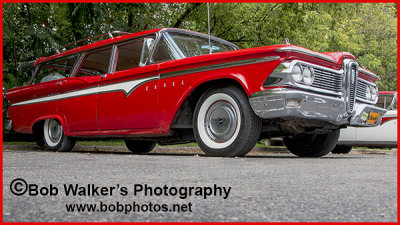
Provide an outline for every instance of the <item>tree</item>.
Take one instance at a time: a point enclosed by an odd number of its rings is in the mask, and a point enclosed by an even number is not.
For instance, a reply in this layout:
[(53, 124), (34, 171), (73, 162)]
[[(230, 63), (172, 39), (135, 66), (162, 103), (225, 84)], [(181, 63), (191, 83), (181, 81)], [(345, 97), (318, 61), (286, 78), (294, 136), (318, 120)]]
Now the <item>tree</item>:
[[(343, 51), (350, 52), (355, 55), (361, 65), (380, 75), (381, 79), (377, 83), (381, 90), (397, 90), (397, 4), (370, 3), (366, 4), (340, 3), (329, 4), (301, 3), (210, 3), (211, 31), (212, 35), (231, 41), (243, 48), (277, 44), (282, 44), (285, 37), (289, 38), (291, 43), (305, 47), (315, 51)], [(147, 29), (163, 27), (178, 27), (207, 33), (207, 6), (203, 3), (125, 3), (121, 4), (105, 3), (4, 3), (3, 8), (4, 33), (3, 42), (4, 55), (3, 79), (5, 88), (21, 85), (29, 80), (31, 67), (22, 67), (39, 56), (47, 56), (55, 53), (57, 49), (66, 44), (85, 38), (105, 33), (111, 30), (118, 30), (130, 32), (135, 32)]]

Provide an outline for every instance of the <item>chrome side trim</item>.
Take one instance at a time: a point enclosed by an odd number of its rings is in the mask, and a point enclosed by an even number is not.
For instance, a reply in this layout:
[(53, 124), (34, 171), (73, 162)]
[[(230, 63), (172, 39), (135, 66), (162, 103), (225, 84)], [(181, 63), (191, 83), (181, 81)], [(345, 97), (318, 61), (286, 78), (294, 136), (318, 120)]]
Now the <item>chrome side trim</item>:
[(276, 50), (276, 51), (281, 52), (295, 52), (307, 55), (321, 59), (331, 62), (335, 62), (332, 57), (316, 52), (314, 52), (310, 50), (303, 48), (293, 46), (289, 46), (287, 47), (283, 47)]
[(379, 76), (362, 68), (359, 68), (359, 72), (363, 73), (364, 74), (368, 75), (376, 79), (379, 79)]
[(159, 76), (162, 78), (167, 78), (181, 75), (185, 75), (195, 73), (202, 72), (219, 69), (227, 68), (231, 67), (247, 65), (265, 62), (274, 61), (280, 59), (280, 57), (278, 56), (271, 56), (267, 57), (255, 58), (250, 59), (234, 61), (223, 63), (204, 66), (193, 68), (182, 70), (165, 73), (163, 73)]
[(123, 82), (111, 84), (110, 85), (98, 86), (88, 88), (75, 91), (68, 92), (60, 94), (33, 99), (16, 103), (11, 106), (17, 106), (45, 102), (65, 99), (69, 98), (78, 97), (96, 94), (100, 93), (115, 92), (120, 91), (124, 93), (127, 97), (138, 87), (145, 83), (156, 80), (160, 77), (157, 76), (150, 77)]

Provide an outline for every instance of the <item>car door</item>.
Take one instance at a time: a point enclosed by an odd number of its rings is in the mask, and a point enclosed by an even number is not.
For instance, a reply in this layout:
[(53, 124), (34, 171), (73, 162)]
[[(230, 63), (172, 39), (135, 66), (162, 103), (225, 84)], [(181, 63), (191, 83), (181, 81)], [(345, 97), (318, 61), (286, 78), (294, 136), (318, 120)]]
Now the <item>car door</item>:
[(99, 84), (98, 105), (97, 112), (99, 129), (104, 130), (144, 129), (153, 129), (159, 127), (158, 109), (159, 105), (158, 95), (159, 91), (159, 83), (158, 65), (145, 65), (146, 58), (152, 46), (155, 36), (149, 36), (137, 38), (119, 44), (114, 47), (114, 59), (112, 67), (112, 73), (104, 75), (100, 78)]
[(97, 115), (98, 85), (101, 75), (107, 74), (111, 54), (112, 46), (109, 46), (89, 51), (84, 53), (81, 57), (78, 64), (75, 69), (74, 76), (66, 78), (60, 81), (59, 88), (60, 94), (65, 95), (63, 99), (59, 101), (59, 110), (64, 116), (67, 122), (67, 129), (71, 131), (91, 131), (98, 130)]

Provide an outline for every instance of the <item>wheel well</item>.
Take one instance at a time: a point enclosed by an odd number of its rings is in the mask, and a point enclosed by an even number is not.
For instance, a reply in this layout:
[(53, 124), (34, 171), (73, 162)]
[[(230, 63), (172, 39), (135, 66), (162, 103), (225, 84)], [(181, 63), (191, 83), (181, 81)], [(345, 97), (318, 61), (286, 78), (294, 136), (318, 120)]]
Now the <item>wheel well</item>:
[(171, 126), (171, 129), (183, 128), (187, 129), (188, 128), (192, 128), (192, 124), (194, 111), (197, 103), (204, 92), (211, 88), (231, 86), (235, 86), (238, 87), (245, 92), (241, 84), (237, 81), (233, 79), (217, 79), (219, 80), (214, 80), (203, 83), (195, 88), (188, 96), (183, 103), (176, 114)]
[(43, 138), (43, 128), (45, 120), (42, 120), (38, 121), (34, 124), (32, 128), (33, 133), (33, 137), (34, 136), (36, 140), (39, 140)]

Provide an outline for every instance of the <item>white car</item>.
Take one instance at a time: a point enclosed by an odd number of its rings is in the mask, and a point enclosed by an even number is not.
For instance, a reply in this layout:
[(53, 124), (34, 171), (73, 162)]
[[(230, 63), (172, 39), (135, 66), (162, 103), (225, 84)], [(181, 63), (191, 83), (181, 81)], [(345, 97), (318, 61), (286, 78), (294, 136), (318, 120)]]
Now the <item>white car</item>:
[(396, 148), (397, 146), (397, 91), (383, 91), (379, 93), (379, 98), (376, 106), (387, 109), (388, 111), (383, 117), (380, 125), (376, 127), (350, 127), (340, 130), (340, 135), (338, 143), (336, 147), (332, 151), (332, 153), (349, 153), (353, 146), (379, 147), (383, 147)]

